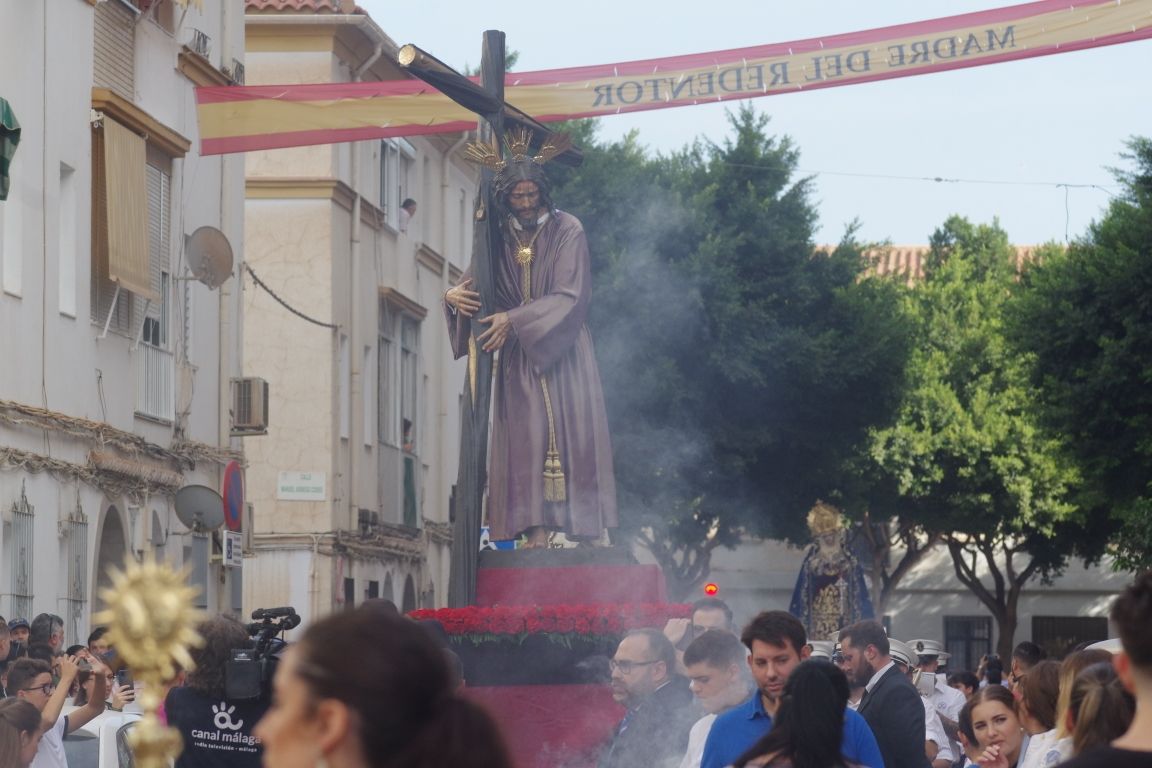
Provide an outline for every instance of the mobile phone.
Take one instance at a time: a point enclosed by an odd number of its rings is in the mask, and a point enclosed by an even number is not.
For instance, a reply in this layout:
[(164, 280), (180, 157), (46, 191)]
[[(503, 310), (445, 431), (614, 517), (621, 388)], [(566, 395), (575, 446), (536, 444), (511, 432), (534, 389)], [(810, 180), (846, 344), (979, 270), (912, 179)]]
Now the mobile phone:
[(129, 669), (123, 668), (115, 673), (116, 682), (118, 686), (125, 686), (132, 687), (134, 683), (132, 675)]

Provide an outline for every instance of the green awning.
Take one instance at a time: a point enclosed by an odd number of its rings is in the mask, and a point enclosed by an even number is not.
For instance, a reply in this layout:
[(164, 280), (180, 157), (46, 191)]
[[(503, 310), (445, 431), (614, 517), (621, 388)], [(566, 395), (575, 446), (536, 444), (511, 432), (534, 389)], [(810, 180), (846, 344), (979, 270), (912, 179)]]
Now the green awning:
[(8, 195), (10, 183), (9, 176), (10, 165), (20, 139), (21, 129), (13, 111), (6, 99), (0, 98), (0, 200), (6, 200)]

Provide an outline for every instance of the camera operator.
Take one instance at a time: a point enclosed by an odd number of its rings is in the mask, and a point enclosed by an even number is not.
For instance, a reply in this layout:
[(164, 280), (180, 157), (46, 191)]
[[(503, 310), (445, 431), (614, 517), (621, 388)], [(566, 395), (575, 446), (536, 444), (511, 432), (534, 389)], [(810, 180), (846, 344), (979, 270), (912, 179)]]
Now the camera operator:
[(179, 729), (184, 743), (184, 751), (176, 761), (175, 768), (259, 768), (262, 752), (260, 744), (252, 735), (252, 730), (268, 708), (268, 697), (263, 695), (249, 699), (231, 699), (226, 696), (225, 681), (226, 670), (234, 649), (252, 648), (246, 627), (233, 619), (221, 616), (202, 623), (197, 629), (205, 641), (204, 647), (190, 650), (196, 667), (187, 673), (184, 686), (172, 688), (166, 699), (165, 708), (169, 724)]

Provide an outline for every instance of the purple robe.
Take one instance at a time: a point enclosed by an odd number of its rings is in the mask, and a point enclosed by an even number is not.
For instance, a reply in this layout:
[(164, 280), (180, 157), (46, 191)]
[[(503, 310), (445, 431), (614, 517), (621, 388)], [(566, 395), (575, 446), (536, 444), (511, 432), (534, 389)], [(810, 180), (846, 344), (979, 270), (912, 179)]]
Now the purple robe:
[[(531, 302), (524, 303), (521, 288), (521, 268), (514, 258), (515, 236), (510, 234), (495, 266), (495, 306), (481, 307), (479, 317), (507, 311), (513, 330), (500, 351), (494, 380), (491, 442), (488, 467), (489, 521), (492, 539), (510, 539), (532, 526), (545, 526), (575, 537), (599, 537), (605, 529), (618, 526), (612, 455), (602, 389), (590, 334), (586, 324), (591, 288), (590, 259), (583, 226), (575, 217), (557, 210), (548, 218), (534, 244)], [(543, 471), (549, 440), (547, 415), (540, 381), (541, 374), (546, 378), (552, 403), (558, 448), (566, 483), (567, 501), (545, 502)], [(457, 359), (467, 354), (471, 320), (446, 309), (454, 354)]]

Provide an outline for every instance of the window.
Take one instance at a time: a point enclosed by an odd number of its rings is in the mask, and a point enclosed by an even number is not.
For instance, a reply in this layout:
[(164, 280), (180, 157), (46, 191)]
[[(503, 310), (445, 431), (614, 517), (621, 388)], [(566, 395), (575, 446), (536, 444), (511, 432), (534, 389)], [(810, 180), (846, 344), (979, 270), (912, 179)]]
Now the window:
[(395, 445), (395, 428), (394, 401), (392, 397), (393, 385), (391, 374), (393, 367), (392, 361), (394, 344), (392, 326), (395, 319), (386, 302), (380, 301), (377, 360), (377, 438), (380, 443)]
[(373, 366), (372, 346), (364, 346), (362, 356), (362, 363), (360, 377), (361, 392), (362, 398), (361, 409), (363, 436), (362, 436), (364, 447), (370, 447), (374, 444), (373, 429), (373, 423), (376, 418), (373, 407), (374, 388), (371, 375)]
[(10, 521), (4, 523), (3, 550), (4, 560), (8, 565), (8, 584), (5, 595), (4, 615), (12, 617), (27, 617), (35, 615), (33, 611), (33, 594), (34, 514), (34, 508), (29, 502), (22, 487), (20, 499), (12, 504)]
[(1031, 639), (1046, 651), (1051, 658), (1062, 658), (1080, 643), (1093, 642), (1108, 639), (1108, 621), (1106, 617), (1056, 616), (1033, 616)]
[(94, 10), (94, 71), (93, 86), (107, 88), (130, 100), (134, 98), (135, 46), (136, 15), (131, 8), (120, 2), (96, 3)]
[[(165, 126), (116, 92), (100, 87), (93, 88), (92, 177), (91, 320), (101, 327), (100, 336), (112, 330), (136, 340), (142, 338), (144, 321), (148, 317), (164, 326), (158, 329), (148, 328), (152, 338), (168, 335), (168, 296), (161, 298), (161, 272), (171, 273), (170, 253), (172, 196), (171, 173), (173, 158), (183, 157), (191, 147), (189, 140)], [(97, 9), (115, 4), (98, 4)]]
[(339, 434), (342, 439), (348, 439), (350, 435), (350, 363), (349, 340), (347, 335), (341, 334), (339, 338), (339, 404)]
[(409, 196), (409, 182), (411, 171), (416, 155), (414, 147), (403, 138), (382, 140), (381, 155), (381, 172), (380, 207), (384, 210), (387, 224), (394, 229), (399, 229), (399, 218), (398, 214), (400, 203)]
[(945, 636), (944, 641), (946, 651), (952, 655), (947, 665), (950, 670), (976, 670), (981, 658), (992, 651), (992, 638), (991, 617), (986, 616), (964, 617), (953, 617), (945, 616), (944, 621)]
[(14, 166), (26, 155), (17, 152), (13, 160), (12, 184), (7, 201), (0, 205), (0, 289), (6, 294), (18, 297), (22, 296), (22, 272), (24, 256), (24, 222), (23, 199), (24, 187), (21, 182), (20, 170)]
[(398, 215), (399, 203), (404, 199), (399, 196), (399, 150), (392, 140), (383, 140), (381, 148), (381, 172), (380, 207), (385, 213), (386, 222), (394, 229), (398, 229)]
[(170, 159), (151, 149), (145, 171), (148, 205), (148, 244), (149, 286), (156, 298), (137, 298), (138, 312), (144, 315), (142, 341), (159, 349), (169, 350), (170, 302), (170, 286), (171, 186)]
[(130, 332), (133, 304), (132, 297), (124, 294), (129, 291), (146, 300), (154, 301), (160, 298), (152, 286), (150, 248), (154, 223), (149, 219), (161, 213), (159, 207), (166, 199), (155, 186), (162, 182), (155, 178), (157, 169), (148, 172), (146, 143), (143, 137), (107, 116), (93, 134), (93, 238), (92, 321), (126, 334)]
[(170, 274), (162, 271), (159, 282), (160, 303), (154, 307), (149, 305), (148, 315), (144, 320), (141, 339), (143, 343), (158, 349), (168, 350), (169, 338), (169, 298)]
[[(385, 521), (417, 527), (420, 489), (419, 454), (422, 427), (420, 385), (422, 381), (419, 354), (420, 320), (399, 307), (409, 307), (411, 302), (393, 293), (398, 304), (382, 298), (379, 305), (379, 331), (377, 351), (377, 396), (378, 486), (379, 508)], [(423, 311), (416, 307), (410, 311)]]
[(66, 624), (66, 636), (75, 639), (86, 637), (86, 627), (84, 617), (88, 588), (87, 576), (88, 572), (88, 522), (86, 516), (78, 502), (75, 508), (64, 523), (66, 570), (68, 579), (66, 605), (68, 610), (64, 617)]
[(419, 325), (416, 320), (407, 316), (401, 316), (401, 365), (400, 398), (402, 433), (402, 447), (405, 452), (417, 453), (418, 428), (419, 423), (418, 410), (417, 384), (419, 371), (418, 349), (419, 337)]
[(344, 577), (343, 582), (344, 609), (350, 610), (355, 607), (355, 578)]
[(174, 420), (175, 385), (174, 355), (171, 349), (171, 311), (172, 289), (170, 248), (171, 226), (171, 159), (154, 148), (148, 148), (145, 175), (147, 203), (147, 277), (150, 294), (133, 296), (132, 316), (139, 319), (139, 343), (135, 349), (138, 369), (137, 414), (167, 421)]
[(59, 176), (58, 243), (58, 312), (71, 318), (76, 318), (77, 307), (76, 272), (78, 246), (76, 225), (77, 219), (77, 209), (75, 171), (68, 165), (61, 163)]

